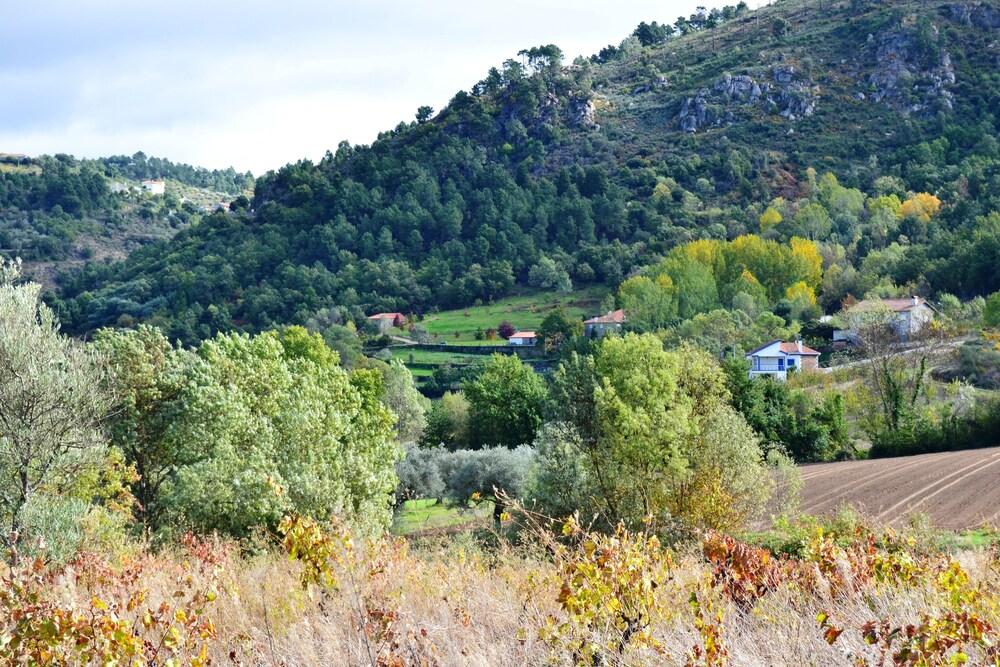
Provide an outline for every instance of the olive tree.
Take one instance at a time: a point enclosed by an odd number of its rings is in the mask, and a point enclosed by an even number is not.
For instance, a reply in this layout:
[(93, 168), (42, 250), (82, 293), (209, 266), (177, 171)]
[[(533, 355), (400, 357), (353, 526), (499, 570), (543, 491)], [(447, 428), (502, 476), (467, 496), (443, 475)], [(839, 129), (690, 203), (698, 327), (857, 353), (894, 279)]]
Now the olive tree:
[(72, 475), (73, 468), (82, 466), (104, 447), (100, 427), (109, 401), (100, 389), (103, 368), (93, 350), (60, 334), (54, 313), (40, 300), (41, 286), (33, 283), (15, 284), (18, 274), (18, 264), (0, 262), (0, 519), (3, 523), (0, 538), (10, 547), (23, 527), (25, 506), (56, 476)]

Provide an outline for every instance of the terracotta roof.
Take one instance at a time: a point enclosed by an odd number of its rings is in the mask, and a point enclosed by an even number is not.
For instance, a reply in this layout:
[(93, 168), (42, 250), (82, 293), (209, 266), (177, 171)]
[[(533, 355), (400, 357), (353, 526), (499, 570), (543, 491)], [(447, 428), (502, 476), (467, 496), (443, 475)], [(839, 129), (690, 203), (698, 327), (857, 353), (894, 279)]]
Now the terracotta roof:
[(625, 312), (621, 309), (609, 312), (602, 316), (598, 316), (585, 320), (583, 324), (620, 324), (625, 322)]
[(779, 349), (783, 354), (790, 355), (819, 356), (821, 353), (799, 342), (784, 342), (779, 339), (775, 339), (764, 344), (746, 354), (747, 358), (776, 343), (780, 343)]
[(520, 331), (511, 335), (510, 338), (536, 338), (536, 333), (532, 331)]
[(910, 297), (908, 298), (874, 299), (868, 299), (860, 301), (849, 309), (851, 311), (862, 311), (875, 310), (881, 308), (887, 308), (891, 311), (896, 312), (906, 312), (919, 305), (926, 305), (925, 299), (918, 297)]
[(403, 318), (404, 316), (400, 313), (379, 313), (368, 316), (368, 320), (374, 320), (389, 319), (394, 320), (397, 318)]
[(782, 342), (780, 347), (781, 351), (787, 354), (796, 354), (808, 356), (817, 356), (821, 353), (801, 343), (793, 342)]

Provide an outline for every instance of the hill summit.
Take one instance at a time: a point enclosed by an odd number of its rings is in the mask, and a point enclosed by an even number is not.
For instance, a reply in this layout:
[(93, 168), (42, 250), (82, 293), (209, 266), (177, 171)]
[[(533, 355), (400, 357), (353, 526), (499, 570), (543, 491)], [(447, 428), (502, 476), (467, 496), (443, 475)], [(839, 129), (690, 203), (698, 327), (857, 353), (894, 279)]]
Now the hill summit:
[[(122, 321), (153, 320), (184, 341), (195, 341), (223, 329), (259, 330), (280, 323), (305, 322), (316, 310), (338, 304), (348, 309), (417, 312), (490, 301), (525, 285), (616, 283), (684, 241), (767, 232), (760, 219), (770, 207), (788, 222), (810, 202), (822, 207), (830, 223), (777, 226), (771, 236), (805, 235), (828, 244), (831, 257), (859, 267), (871, 251), (894, 245), (914, 262), (894, 264), (887, 278), (970, 296), (997, 287), (974, 272), (955, 273), (942, 261), (983, 233), (981, 219), (1000, 208), (998, 121), (993, 111), (1000, 107), (1000, 9), (991, 2), (845, 2), (784, 0), (751, 12), (744, 4), (699, 12), (670, 24), (641, 23), (628, 39), (568, 64), (556, 45), (524, 49), (436, 113), (427, 106), (368, 146), (341, 145), (317, 164), (303, 161), (258, 178), (250, 208), (207, 217), (168, 240), (137, 249), (125, 262), (90, 266), (65, 282), (57, 307), (70, 328), (79, 332)], [(864, 202), (867, 197), (906, 196), (916, 192), (932, 193), (945, 204), (941, 215), (916, 226), (875, 224)], [(816, 175), (828, 172), (847, 194), (819, 202)]]

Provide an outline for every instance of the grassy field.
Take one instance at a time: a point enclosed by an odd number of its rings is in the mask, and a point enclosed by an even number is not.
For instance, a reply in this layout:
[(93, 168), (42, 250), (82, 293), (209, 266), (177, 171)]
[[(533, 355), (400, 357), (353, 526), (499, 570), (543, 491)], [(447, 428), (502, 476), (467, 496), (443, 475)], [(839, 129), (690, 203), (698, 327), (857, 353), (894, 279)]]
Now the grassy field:
[[(538, 327), (546, 315), (561, 306), (572, 316), (584, 319), (598, 313), (601, 301), (608, 293), (607, 288), (598, 286), (563, 294), (548, 292), (539, 292), (505, 298), (490, 304), (436, 313), (426, 316), (420, 324), (431, 334), (439, 337), (441, 342), (452, 344), (505, 344), (505, 341), (476, 341), (475, 336), (476, 331), (497, 328), (502, 321), (507, 320), (520, 330), (530, 330)], [(397, 331), (401, 335), (405, 332)]]
[(412, 349), (405, 347), (396, 347), (391, 349), (392, 355), (397, 358), (408, 364), (433, 364), (456, 363), (471, 363), (482, 359), (482, 355), (464, 354), (457, 352), (448, 352), (418, 349)]
[(462, 508), (428, 499), (406, 501), (394, 519), (391, 531), (398, 535), (408, 535), (419, 531), (446, 528), (464, 525), (485, 520), (493, 513), (493, 503), (487, 502), (467, 508)]
[[(549, 292), (537, 292), (505, 298), (492, 304), (436, 313), (426, 316), (419, 324), (435, 337), (434, 342), (454, 346), (455, 351), (439, 351), (412, 349), (402, 346), (391, 348), (392, 355), (404, 362), (418, 380), (433, 375), (434, 367), (446, 364), (470, 364), (484, 359), (484, 355), (464, 353), (461, 348), (469, 346), (506, 346), (507, 340), (476, 340), (475, 335), (478, 330), (496, 329), (505, 319), (521, 330), (532, 330), (538, 328), (546, 315), (558, 308), (563, 308), (572, 317), (584, 319), (598, 313), (602, 299), (608, 294), (608, 288), (596, 286), (564, 294)], [(401, 329), (391, 329), (388, 334), (398, 337), (408, 337), (409, 333)]]

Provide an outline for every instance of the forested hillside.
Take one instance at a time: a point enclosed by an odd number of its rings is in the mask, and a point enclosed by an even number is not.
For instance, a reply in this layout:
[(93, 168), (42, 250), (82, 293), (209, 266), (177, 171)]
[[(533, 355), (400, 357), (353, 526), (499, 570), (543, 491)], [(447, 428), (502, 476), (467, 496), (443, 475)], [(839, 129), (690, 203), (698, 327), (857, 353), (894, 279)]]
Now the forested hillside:
[[(90, 260), (119, 260), (143, 244), (169, 237), (204, 214), (253, 187), (251, 174), (238, 174), (232, 169), (211, 171), (136, 153), (133, 157), (122, 156), (92, 160), (77, 159), (68, 155), (32, 157), (0, 154), (0, 255), (22, 258), (28, 274), (51, 286), (57, 283), (59, 273)], [(152, 196), (144, 192), (140, 182), (146, 179), (170, 179), (164, 196)]]
[(492, 300), (528, 283), (543, 287), (600, 281), (613, 286), (683, 242), (756, 234), (781, 243), (798, 236), (819, 241), (830, 289), (821, 302), (832, 308), (844, 294), (878, 289), (973, 297), (1000, 288), (1000, 176), (998, 38), (1000, 11), (992, 4), (956, 2), (804, 2), (785, 0), (751, 13), (744, 5), (699, 13), (673, 23), (641, 23), (632, 36), (590, 58), (567, 63), (554, 45), (526, 49), (436, 112), (427, 107), (368, 146), (341, 145), (317, 164), (301, 161), (258, 179), (249, 208), (211, 216), (170, 239), (138, 249), (123, 264), (91, 264), (67, 284), (55, 306), (70, 329), (79, 333), (122, 320), (150, 320), (189, 343), (229, 328), (257, 331), (280, 323), (304, 323), (317, 310), (331, 306), (422, 312)]

